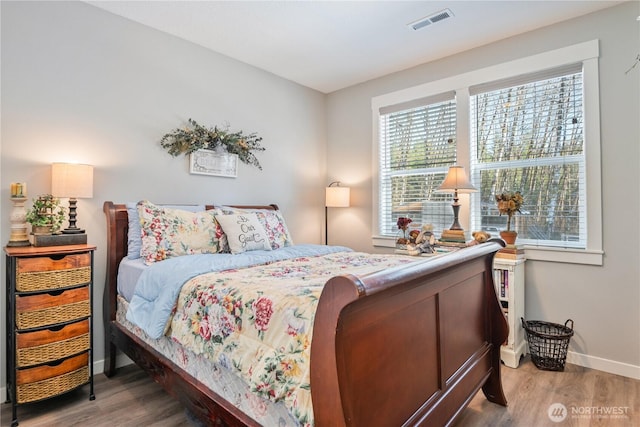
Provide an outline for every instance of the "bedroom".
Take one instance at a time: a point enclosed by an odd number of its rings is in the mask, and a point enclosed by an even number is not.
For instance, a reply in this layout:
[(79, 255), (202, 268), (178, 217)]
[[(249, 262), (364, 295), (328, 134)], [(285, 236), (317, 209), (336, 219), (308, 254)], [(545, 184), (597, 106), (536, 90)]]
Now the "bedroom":
[[(199, 203), (207, 198), (232, 203), (278, 203), (297, 242), (321, 243), (324, 232), (323, 186), (338, 179), (352, 187), (352, 208), (331, 211), (330, 242), (366, 251), (384, 251), (372, 246), (371, 101), (373, 97), (491, 65), (596, 39), (600, 40), (600, 105), (602, 164), (602, 234), (604, 258), (602, 266), (536, 261), (527, 262), (526, 317), (560, 321), (571, 318), (577, 323), (568, 362), (640, 379), (640, 313), (639, 257), (638, 148), (638, 67), (624, 75), (638, 53), (638, 2), (629, 2), (327, 94), (310, 89), (82, 3), (2, 3), (2, 187), (5, 201), (10, 181), (28, 182), (30, 196), (48, 191), (50, 164), (55, 161), (83, 161), (95, 165), (94, 198), (79, 201), (79, 221), (97, 248), (95, 269), (96, 295), (101, 295), (105, 270), (106, 233), (102, 204), (104, 200), (129, 201), (145, 198), (159, 202)], [(189, 175), (186, 160), (170, 156), (157, 146), (158, 138), (190, 117), (211, 125), (229, 123), (231, 127), (261, 134), (267, 149), (260, 157), (264, 170), (241, 166), (237, 179)], [(101, 372), (102, 332), (99, 320), (96, 325), (96, 372)], [(8, 239), (10, 205), (2, 203), (2, 240)], [(96, 304), (96, 319), (101, 319), (101, 306)], [(283, 156), (289, 156), (297, 161), (279, 162)], [(2, 327), (2, 355), (6, 343)], [(2, 385), (6, 374), (2, 365)]]

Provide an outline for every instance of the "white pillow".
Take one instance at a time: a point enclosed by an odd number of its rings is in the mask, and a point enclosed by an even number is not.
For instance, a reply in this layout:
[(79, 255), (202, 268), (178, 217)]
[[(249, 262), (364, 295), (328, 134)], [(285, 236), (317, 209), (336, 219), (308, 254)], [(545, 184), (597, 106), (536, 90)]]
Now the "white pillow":
[(263, 226), (262, 226), (255, 213), (240, 213), (242, 214), (222, 215), (216, 215), (216, 220), (218, 221), (227, 237), (231, 253), (236, 254), (247, 251), (258, 250), (272, 250), (271, 245)]
[(293, 245), (293, 241), (286, 224), (284, 218), (279, 210), (243, 208), (238, 208), (227, 206), (217, 206), (225, 215), (229, 214), (250, 213), (255, 213), (265, 230), (270, 241), (272, 249), (276, 249)]

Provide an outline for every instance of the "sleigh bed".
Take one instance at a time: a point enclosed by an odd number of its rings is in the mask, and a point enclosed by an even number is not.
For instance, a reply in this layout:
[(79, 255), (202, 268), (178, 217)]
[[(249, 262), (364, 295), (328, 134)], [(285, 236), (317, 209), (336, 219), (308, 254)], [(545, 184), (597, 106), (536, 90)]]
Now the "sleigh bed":
[[(500, 375), (500, 346), (508, 335), (507, 325), (494, 290), (492, 268), (493, 256), (501, 247), (500, 242), (491, 242), (466, 248), (446, 255), (428, 258), (388, 256), (396, 265), (374, 272), (354, 275), (347, 269), (330, 277), (319, 291), (309, 341), (303, 346), (309, 354), (308, 387), (300, 387), (310, 395), (312, 418), (291, 415), (291, 406), (283, 407), (281, 399), (271, 399), (255, 385), (245, 385), (236, 392), (226, 381), (236, 381), (229, 372), (238, 362), (223, 366), (214, 365), (211, 375), (204, 375), (203, 358), (176, 344), (177, 338), (151, 338), (124, 317), (128, 302), (118, 292), (119, 265), (127, 260), (129, 221), (127, 205), (108, 202), (103, 203), (107, 221), (107, 268), (103, 304), (105, 332), (105, 374), (109, 377), (116, 374), (116, 352), (120, 350), (142, 368), (196, 416), (208, 425), (239, 426), (278, 425), (355, 426), (450, 425), (480, 389), (491, 402), (506, 406)], [(177, 361), (164, 356), (162, 341), (180, 356)], [(276, 205), (263, 206), (240, 206), (235, 208), (278, 211)], [(338, 252), (326, 256), (349, 259), (364, 255)], [(296, 257), (295, 262), (314, 263), (315, 256)], [(256, 415), (272, 410), (276, 418), (257, 419)], [(269, 261), (271, 275), (280, 262)], [(251, 329), (245, 319), (241, 329)], [(229, 271), (244, 273), (244, 269), (235, 268)]]

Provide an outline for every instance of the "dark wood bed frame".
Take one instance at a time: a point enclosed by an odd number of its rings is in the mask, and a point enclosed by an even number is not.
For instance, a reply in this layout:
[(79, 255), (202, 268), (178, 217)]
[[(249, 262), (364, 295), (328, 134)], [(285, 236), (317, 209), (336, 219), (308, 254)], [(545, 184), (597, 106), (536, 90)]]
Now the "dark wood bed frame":
[[(311, 392), (316, 426), (449, 426), (481, 388), (489, 401), (506, 406), (501, 380), (500, 345), (507, 339), (508, 327), (496, 296), (493, 281), (493, 255), (504, 243), (495, 241), (459, 250), (449, 255), (360, 277), (349, 275), (334, 277), (327, 282), (320, 298), (315, 320), (311, 350)], [(257, 422), (175, 365), (116, 322), (117, 287), (116, 280), (119, 262), (127, 253), (128, 218), (126, 206), (106, 201), (104, 205), (108, 234), (107, 274), (104, 295), (105, 355), (105, 374), (110, 377), (116, 373), (116, 350), (120, 350), (146, 371), (173, 396), (209, 425), (238, 426), (259, 426)], [(250, 207), (277, 209), (276, 205)]]

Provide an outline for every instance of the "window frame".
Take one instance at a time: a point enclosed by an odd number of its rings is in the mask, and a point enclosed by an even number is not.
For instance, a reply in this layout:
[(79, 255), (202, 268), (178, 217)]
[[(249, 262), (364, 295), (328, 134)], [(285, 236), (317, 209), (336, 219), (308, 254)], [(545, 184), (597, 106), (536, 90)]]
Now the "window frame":
[[(372, 244), (377, 247), (394, 247), (395, 241), (394, 237), (382, 236), (379, 229), (379, 208), (380, 204), (379, 183), (379, 126), (380, 110), (395, 105), (402, 104), (453, 90), (456, 92), (457, 114), (457, 155), (458, 163), (470, 171), (470, 101), (469, 88), (477, 85), (581, 62), (583, 71), (584, 133), (585, 167), (587, 171), (585, 184), (587, 200), (586, 208), (587, 230), (586, 249), (525, 245), (526, 259), (595, 265), (603, 265), (602, 234), (602, 204), (599, 81), (598, 63), (599, 51), (598, 39), (506, 62), (378, 96), (372, 98), (373, 171), (372, 200)], [(470, 222), (470, 197), (461, 194), (462, 208), (459, 215), (463, 228), (468, 229)]]

